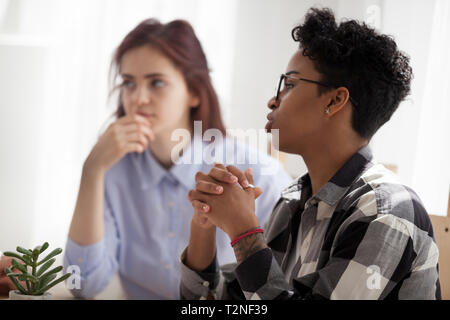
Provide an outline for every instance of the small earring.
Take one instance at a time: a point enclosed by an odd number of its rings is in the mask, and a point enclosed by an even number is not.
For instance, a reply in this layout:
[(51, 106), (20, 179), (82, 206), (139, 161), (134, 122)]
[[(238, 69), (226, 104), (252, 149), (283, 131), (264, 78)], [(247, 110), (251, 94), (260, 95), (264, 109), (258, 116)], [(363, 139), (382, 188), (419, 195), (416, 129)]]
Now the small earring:
[(330, 109), (328, 108), (326, 108), (325, 113), (328, 114), (330, 113)]

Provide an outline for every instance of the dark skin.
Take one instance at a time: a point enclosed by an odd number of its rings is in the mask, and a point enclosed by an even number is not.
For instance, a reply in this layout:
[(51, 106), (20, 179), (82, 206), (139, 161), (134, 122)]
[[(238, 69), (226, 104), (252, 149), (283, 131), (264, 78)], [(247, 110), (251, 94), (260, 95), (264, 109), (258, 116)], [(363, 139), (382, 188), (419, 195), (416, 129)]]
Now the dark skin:
[[(362, 147), (369, 142), (357, 134), (352, 127), (351, 121), (352, 109), (348, 89), (340, 86), (319, 96), (316, 84), (288, 78), (277, 102), (274, 96), (268, 102), (268, 107), (271, 111), (267, 117), (269, 121), (266, 126), (267, 131), (279, 128), (279, 151), (301, 155), (308, 169), (314, 194)], [(191, 236), (185, 263), (195, 270), (203, 270), (211, 263), (215, 253), (215, 244), (202, 247), (199, 239), (203, 236), (202, 241), (215, 242), (215, 225), (226, 232), (231, 239), (259, 225), (254, 211), (255, 191), (251, 188), (244, 188), (245, 180), (252, 181), (251, 174), (242, 172), (235, 168), (217, 164), (208, 174), (199, 173), (196, 177), (197, 185), (195, 190), (191, 190), (188, 197), (194, 208), (194, 216), (191, 226)], [(286, 72), (294, 76), (317, 81), (321, 81), (321, 75), (316, 69), (313, 61), (299, 50), (294, 53), (287, 66)], [(238, 264), (257, 251), (267, 247), (262, 234), (254, 234), (244, 238), (233, 247)], [(239, 180), (233, 182), (226, 177), (226, 173), (235, 175)], [(216, 185), (223, 187), (220, 191), (215, 189)], [(195, 250), (205, 250), (200, 252)]]
[[(205, 269), (212, 261), (215, 255), (215, 236), (216, 224), (221, 228), (233, 239), (237, 236), (249, 230), (258, 226), (258, 219), (254, 213), (255, 201), (262, 193), (261, 188), (249, 188), (248, 183), (254, 184), (250, 168), (244, 174), (234, 166), (226, 166), (216, 163), (207, 175), (201, 172), (196, 173), (196, 190), (190, 190), (188, 197), (194, 209), (194, 215), (191, 222), (191, 235), (186, 257), (186, 263), (191, 269), (199, 271)], [(234, 247), (237, 258), (242, 261), (252, 252), (260, 251), (259, 243), (254, 245), (251, 250), (239, 250), (240, 246), (252, 237), (248, 236), (245, 241), (239, 241)], [(245, 211), (247, 219), (242, 219), (242, 214), (237, 211)], [(232, 223), (235, 218), (241, 220), (240, 224)], [(227, 212), (237, 212), (228, 216)], [(227, 214), (227, 219), (221, 218)], [(255, 235), (258, 239), (261, 234)], [(210, 210), (212, 206), (216, 210)], [(227, 205), (223, 205), (224, 201)]]

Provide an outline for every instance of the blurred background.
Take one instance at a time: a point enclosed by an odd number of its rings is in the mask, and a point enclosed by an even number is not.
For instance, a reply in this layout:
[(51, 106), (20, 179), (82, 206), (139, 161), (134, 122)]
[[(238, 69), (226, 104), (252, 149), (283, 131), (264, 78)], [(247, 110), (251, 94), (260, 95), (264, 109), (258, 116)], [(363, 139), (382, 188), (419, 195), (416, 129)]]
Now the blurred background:
[[(113, 51), (125, 35), (143, 19), (155, 17), (165, 22), (178, 18), (186, 19), (191, 23), (200, 39), (209, 60), (213, 81), (219, 95), (226, 125), (230, 128), (264, 128), (268, 111), (266, 102), (274, 95), (278, 79), (298, 45), (291, 38), (291, 28), (301, 21), (308, 8), (315, 6), (333, 8), (339, 20), (344, 17), (365, 21), (384, 33), (394, 36), (400, 48), (409, 54), (415, 77), (412, 84), (412, 94), (402, 104), (391, 120), (376, 134), (371, 143), (376, 158), (397, 172), (403, 182), (418, 192), (430, 214), (447, 215), (450, 175), (449, 110), (450, 102), (450, 1), (446, 0), (341, 0), (315, 1), (301, 0), (95, 0), (0, 0), (0, 251), (12, 250), (17, 246), (32, 247), (47, 241), (54, 247), (64, 246), (77, 195), (83, 162), (107, 123), (116, 106), (114, 98), (108, 99), (108, 72)], [(300, 156), (281, 155), (284, 165), (293, 178), (307, 171)]]

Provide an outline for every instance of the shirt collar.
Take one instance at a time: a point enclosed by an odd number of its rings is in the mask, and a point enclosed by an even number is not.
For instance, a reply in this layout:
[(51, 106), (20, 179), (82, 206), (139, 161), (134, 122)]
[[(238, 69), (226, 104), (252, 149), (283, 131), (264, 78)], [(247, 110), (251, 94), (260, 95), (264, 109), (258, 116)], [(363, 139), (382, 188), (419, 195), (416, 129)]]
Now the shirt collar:
[[(357, 151), (335, 174), (308, 202), (314, 202), (323, 201), (330, 206), (334, 206), (344, 195), (357, 178), (369, 167), (373, 165), (372, 162), (373, 157), (370, 147), (367, 145)], [(300, 200), (300, 194), (306, 187), (310, 188), (311, 184), (309, 175), (308, 173), (298, 178), (282, 192), (282, 197), (289, 200)]]

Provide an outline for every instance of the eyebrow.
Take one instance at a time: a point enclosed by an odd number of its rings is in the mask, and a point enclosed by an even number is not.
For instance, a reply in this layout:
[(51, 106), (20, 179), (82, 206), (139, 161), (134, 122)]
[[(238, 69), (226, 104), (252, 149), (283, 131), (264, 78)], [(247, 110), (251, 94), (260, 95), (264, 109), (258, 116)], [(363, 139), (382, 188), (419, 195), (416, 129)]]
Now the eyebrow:
[(300, 74), (300, 72), (293, 70), (289, 71), (284, 74), (288, 75), (295, 74)]
[[(150, 78), (163, 76), (163, 74), (159, 73), (150, 73), (152, 74), (148, 74), (144, 75), (144, 78)], [(123, 77), (130, 78), (134, 78), (134, 76), (129, 74), (124, 74), (126, 73), (120, 75)]]

